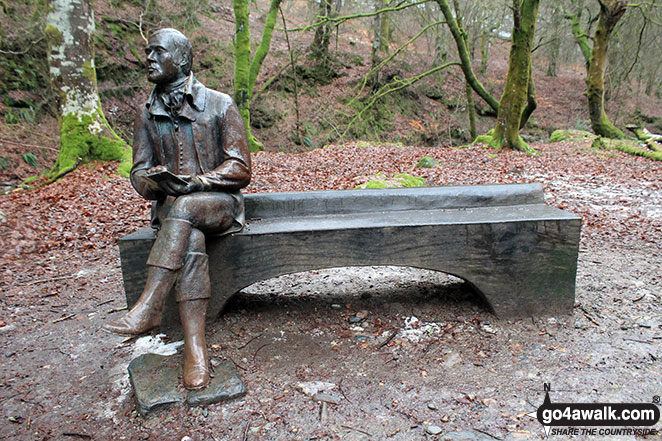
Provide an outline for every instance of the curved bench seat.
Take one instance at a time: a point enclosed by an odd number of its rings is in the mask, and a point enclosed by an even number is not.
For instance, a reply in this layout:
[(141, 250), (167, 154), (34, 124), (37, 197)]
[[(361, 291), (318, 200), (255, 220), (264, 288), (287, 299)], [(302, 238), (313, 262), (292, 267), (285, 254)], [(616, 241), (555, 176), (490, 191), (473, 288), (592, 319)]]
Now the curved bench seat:
[[(484, 298), (498, 317), (513, 317), (570, 313), (573, 307), (581, 221), (579, 217), (544, 204), (541, 184), (496, 185), (437, 187), (385, 190), (362, 190), (251, 194), (245, 195), (247, 226), (242, 232), (228, 236), (208, 238), (207, 249), (210, 259), (212, 294), (208, 316), (214, 318), (232, 295), (255, 282), (290, 273), (334, 267), (396, 265), (440, 271), (457, 276), (471, 283)], [(131, 306), (137, 299), (144, 284), (146, 259), (155, 235), (149, 227), (120, 239), (120, 251), (127, 302)], [(176, 307), (169, 304), (164, 319), (165, 326), (177, 321)]]

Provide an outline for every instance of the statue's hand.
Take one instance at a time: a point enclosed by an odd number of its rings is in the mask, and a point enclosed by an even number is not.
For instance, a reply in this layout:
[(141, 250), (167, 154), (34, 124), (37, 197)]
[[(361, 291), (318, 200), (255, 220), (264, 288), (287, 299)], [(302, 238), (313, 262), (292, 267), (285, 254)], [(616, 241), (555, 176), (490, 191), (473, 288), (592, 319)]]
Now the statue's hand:
[(202, 190), (202, 183), (197, 177), (193, 177), (185, 175), (180, 175), (178, 176), (188, 183), (184, 184), (173, 182), (165, 181), (160, 183), (159, 185), (162, 191), (169, 195), (178, 196)]
[(146, 174), (152, 174), (164, 171), (167, 171), (167, 167), (163, 165), (156, 165), (156, 166), (149, 168), (146, 172)]
[(145, 175), (151, 174), (167, 170), (167, 167), (160, 165), (152, 167), (145, 171), (142, 177), (142, 181), (151, 192), (156, 192), (161, 190), (160, 186), (152, 180), (144, 176)]

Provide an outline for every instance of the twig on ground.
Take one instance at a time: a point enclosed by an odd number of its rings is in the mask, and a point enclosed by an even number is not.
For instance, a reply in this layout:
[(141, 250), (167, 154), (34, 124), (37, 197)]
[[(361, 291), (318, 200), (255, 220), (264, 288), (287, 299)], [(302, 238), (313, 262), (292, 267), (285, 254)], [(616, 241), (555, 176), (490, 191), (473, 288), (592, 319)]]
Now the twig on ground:
[(97, 304), (96, 307), (99, 307), (113, 302), (114, 300), (115, 299), (112, 299), (105, 301)]
[(645, 298), (646, 294), (645, 294), (641, 295), (641, 296), (637, 298), (632, 300), (632, 303), (636, 303), (644, 298)]
[(60, 318), (52, 321), (52, 323), (56, 323), (64, 321), (72, 318), (76, 316), (76, 314), (70, 314), (70, 315), (63, 317)]
[(342, 424), (341, 427), (351, 430), (361, 433), (362, 433), (368, 436), (373, 436), (372, 434), (368, 432), (361, 429), (346, 425)]
[(247, 346), (255, 340), (263, 335), (264, 334), (260, 333), (246, 342), (246, 343), (236, 348), (238, 350), (245, 348)]
[(473, 428), (474, 431), (484, 434), (494, 439), (502, 441), (504, 439), (493, 435), (492, 434), (488, 432), (477, 428)]
[(250, 427), (250, 423), (249, 421), (246, 425), (243, 436), (243, 441), (246, 441), (247, 439), (248, 431)]
[(227, 355), (226, 355), (228, 359), (234, 363), (237, 367), (245, 371), (248, 371), (248, 369), (235, 361), (233, 358)]
[(590, 314), (583, 306), (579, 306), (579, 307), (583, 312), (585, 317), (594, 324), (599, 327), (600, 325)]
[(58, 151), (59, 153), (59, 149), (54, 148), (42, 145), (39, 145), (27, 143), (20, 141), (11, 140), (6, 138), (0, 138), (0, 142), (2, 142), (25, 147), (32, 147), (54, 151)]
[(120, 307), (111, 309), (106, 313), (111, 314), (117, 312), (118, 312), (129, 309), (127, 308), (129, 307), (124, 306), (126, 307)]
[(92, 439), (92, 436), (87, 434), (82, 433), (68, 432), (63, 432), (62, 434), (63, 436), (72, 437), (76, 437), (86, 439)]
[(253, 361), (255, 361), (257, 355), (260, 350), (267, 346), (271, 344), (272, 343), (266, 343), (258, 348), (255, 352), (253, 356)]
[(634, 339), (628, 338), (623, 338), (624, 341), (628, 341), (640, 343), (648, 344), (652, 344), (654, 343), (649, 341), (643, 340)]
[(352, 403), (352, 402), (346, 395), (342, 387), (342, 380), (341, 380), (338, 385), (338, 389), (346, 400), (350, 403)]
[(15, 286), (28, 286), (36, 284), (41, 283), (56, 281), (79, 277), (75, 274), (73, 274), (69, 273), (69, 274), (62, 275), (50, 278), (46, 278), (28, 281), (28, 282), (17, 283)]
[(390, 343), (395, 337), (399, 331), (400, 330), (396, 329), (391, 334), (380, 346), (380, 349), (384, 347)]

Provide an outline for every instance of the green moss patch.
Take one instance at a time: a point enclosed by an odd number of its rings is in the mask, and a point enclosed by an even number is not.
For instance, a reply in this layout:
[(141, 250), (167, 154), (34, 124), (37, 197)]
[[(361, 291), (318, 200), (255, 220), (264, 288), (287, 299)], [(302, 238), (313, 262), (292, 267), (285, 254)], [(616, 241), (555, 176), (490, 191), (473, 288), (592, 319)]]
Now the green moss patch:
[(416, 165), (416, 167), (421, 168), (432, 168), (440, 164), (437, 160), (434, 159), (429, 156), (425, 156), (420, 159)]
[(389, 178), (385, 173), (381, 172), (377, 174), (378, 177), (355, 187), (357, 189), (368, 189), (391, 188), (420, 187), (428, 186), (426, 182), (423, 178), (414, 176), (406, 173), (399, 173)]
[(551, 143), (562, 142), (574, 142), (591, 141), (595, 139), (596, 135), (586, 131), (580, 130), (555, 130), (552, 134), (549, 140)]
[(597, 137), (594, 143), (594, 147), (597, 143), (601, 149), (612, 149), (621, 151), (632, 155), (641, 156), (658, 161), (662, 161), (662, 152), (652, 151), (645, 146), (643, 146), (635, 141), (612, 139)]
[[(82, 115), (79, 120), (77, 115), (71, 113), (63, 116), (60, 122), (60, 152), (50, 175), (57, 175), (63, 171), (74, 167), (79, 161), (88, 162), (92, 160), (113, 161), (121, 161), (120, 171), (125, 170), (131, 161), (131, 149), (126, 143), (114, 134), (105, 134), (100, 125), (94, 121), (92, 115)], [(95, 127), (100, 127), (96, 131)]]

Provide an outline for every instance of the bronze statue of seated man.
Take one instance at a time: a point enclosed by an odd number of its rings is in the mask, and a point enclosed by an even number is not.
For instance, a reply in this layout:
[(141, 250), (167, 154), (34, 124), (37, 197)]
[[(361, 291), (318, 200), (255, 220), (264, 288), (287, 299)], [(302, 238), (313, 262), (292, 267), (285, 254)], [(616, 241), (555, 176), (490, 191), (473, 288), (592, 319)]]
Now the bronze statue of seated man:
[(228, 95), (208, 89), (197, 80), (191, 71), (192, 49), (189, 40), (176, 29), (161, 29), (150, 36), (146, 51), (148, 78), (155, 86), (147, 103), (136, 113), (131, 183), (139, 194), (152, 202), (152, 225), (159, 230), (147, 262), (148, 270), (146, 285), (138, 301), (126, 315), (103, 326), (104, 330), (120, 334), (139, 335), (159, 326), (166, 298), (173, 288), (178, 303), (184, 336), (183, 384), (188, 389), (204, 388), (210, 380), (205, 332), (205, 319), (210, 290), (209, 270), (205, 245), (205, 235), (222, 235), (242, 230), (244, 222), (243, 198), (240, 189), (248, 185), (251, 175), (250, 155), (245, 127), (236, 105)]

